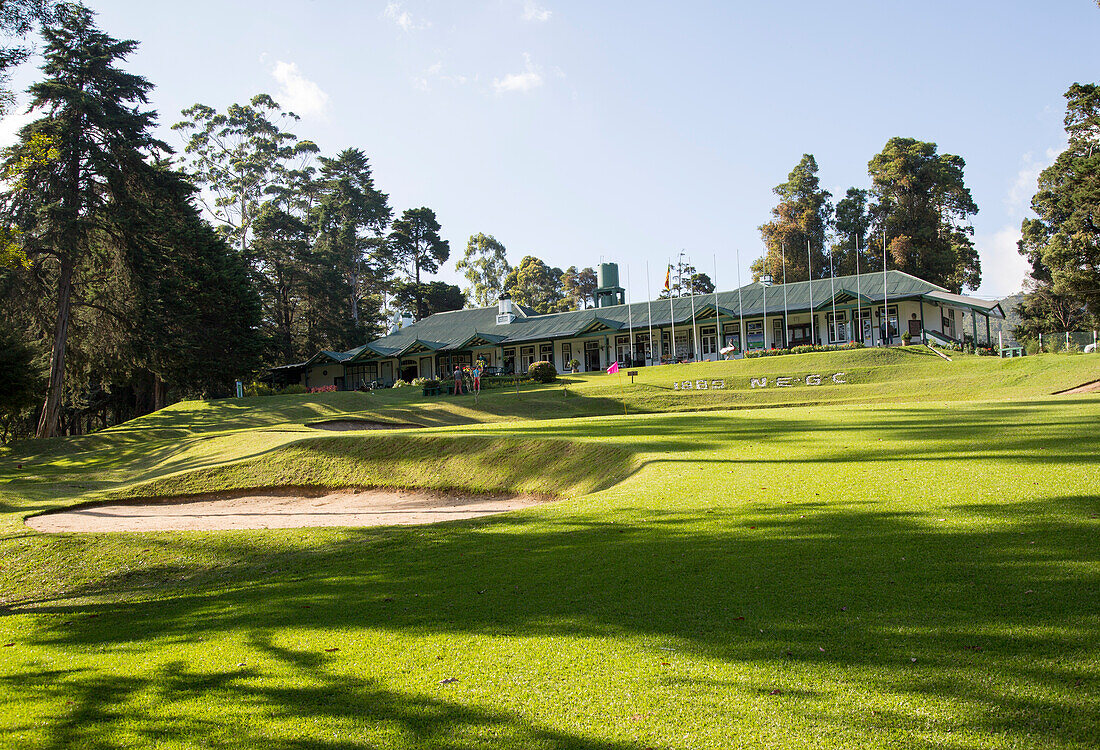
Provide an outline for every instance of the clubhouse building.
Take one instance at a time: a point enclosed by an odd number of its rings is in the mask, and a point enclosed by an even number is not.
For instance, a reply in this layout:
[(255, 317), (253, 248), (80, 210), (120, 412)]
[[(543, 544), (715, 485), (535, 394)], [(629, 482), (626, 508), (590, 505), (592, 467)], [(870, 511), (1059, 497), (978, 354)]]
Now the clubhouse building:
[(991, 342), (989, 317), (1004, 318), (1000, 304), (958, 294), (900, 271), (783, 284), (753, 283), (732, 291), (626, 304), (614, 264), (601, 264), (595, 309), (541, 315), (502, 296), (497, 306), (438, 313), (347, 352), (320, 351), (307, 361), (273, 368), (275, 383), (354, 390), (372, 382), (389, 385), (399, 378), (446, 377), (458, 366), (469, 365), (480, 358), (503, 373), (524, 372), (533, 361), (550, 360), (561, 373), (576, 358), (582, 371), (604, 370), (613, 362), (632, 367), (743, 356), (744, 351), (790, 347), (807, 344), (832, 345), (859, 342), (871, 347), (900, 344), (906, 331), (914, 343)]

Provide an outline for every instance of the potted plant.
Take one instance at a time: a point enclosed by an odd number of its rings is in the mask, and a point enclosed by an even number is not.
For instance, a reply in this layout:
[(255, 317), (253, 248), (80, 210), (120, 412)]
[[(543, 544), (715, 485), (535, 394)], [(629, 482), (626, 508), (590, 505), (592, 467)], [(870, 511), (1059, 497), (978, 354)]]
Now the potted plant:
[(570, 369), (572, 374), (577, 374), (579, 370), (580, 364), (579, 360), (573, 357), (567, 364)]
[(912, 335), (910, 331), (907, 330), (903, 332), (902, 337), (903, 345), (907, 346), (911, 345)]

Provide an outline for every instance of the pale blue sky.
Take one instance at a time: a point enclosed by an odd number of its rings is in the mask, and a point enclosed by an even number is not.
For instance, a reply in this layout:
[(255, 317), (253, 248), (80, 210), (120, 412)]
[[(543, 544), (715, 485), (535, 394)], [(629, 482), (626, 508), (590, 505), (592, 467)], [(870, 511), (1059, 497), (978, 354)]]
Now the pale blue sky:
[(629, 268), (632, 299), (645, 299), (645, 262), (655, 290), (668, 258), (685, 249), (699, 268), (710, 273), (715, 255), (720, 288), (736, 286), (735, 250), (740, 249), (742, 280), (762, 248), (757, 227), (769, 218), (774, 188), (806, 151), (816, 156), (823, 185), (840, 197), (848, 186), (867, 187), (866, 162), (894, 135), (933, 141), (967, 161), (966, 177), (981, 211), (973, 220), (983, 263), (982, 295), (1005, 295), (1018, 289), (1025, 269), (1013, 246), (1039, 171), (1063, 145), (1063, 93), (1072, 82), (1100, 80), (1100, 10), (1092, 0), (1033, 2), (648, 3), (501, 0), (369, 2), (296, 2), (91, 0), (105, 32), (142, 42), (128, 67), (156, 84), (153, 100), (169, 143), (179, 148), (181, 138), (167, 129), (185, 106), (199, 101), (219, 108), (267, 91), (303, 116), (296, 132), (331, 154), (349, 145), (365, 150), (395, 210), (426, 205), (436, 210), (453, 252), (442, 278), (458, 283), (453, 266), (471, 232), (492, 233), (508, 247), (512, 263), (531, 253), (558, 267), (618, 260), (624, 282)]

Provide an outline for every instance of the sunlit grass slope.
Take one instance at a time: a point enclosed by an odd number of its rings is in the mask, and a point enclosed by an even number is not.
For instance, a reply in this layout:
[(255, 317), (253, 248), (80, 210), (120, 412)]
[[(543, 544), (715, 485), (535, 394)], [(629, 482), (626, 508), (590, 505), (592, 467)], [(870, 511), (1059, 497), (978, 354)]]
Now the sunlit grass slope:
[[(185, 404), (87, 439), (15, 446), (0, 453), (0, 736), (14, 748), (577, 748), (1095, 748), (1100, 735), (1100, 396), (1045, 396), (1100, 376), (1087, 357), (943, 360), (907, 352), (856, 352), (641, 370), (622, 416), (617, 379), (595, 375), (561, 386), (422, 402), (411, 393), (347, 394)], [(24, 515), (112, 494), (186, 493), (265, 484), (337, 484), (346, 482), (555, 492), (566, 499), (513, 514), (423, 527), (41, 536), (22, 525)], [(435, 429), (323, 434), (301, 426), (306, 420), (347, 415), (438, 425)], [(849, 383), (752, 392), (747, 377), (840, 373)], [(725, 393), (668, 391), (674, 378), (728, 379)], [(712, 411), (660, 413), (699, 405)], [(890, 401), (900, 379), (910, 390)]]

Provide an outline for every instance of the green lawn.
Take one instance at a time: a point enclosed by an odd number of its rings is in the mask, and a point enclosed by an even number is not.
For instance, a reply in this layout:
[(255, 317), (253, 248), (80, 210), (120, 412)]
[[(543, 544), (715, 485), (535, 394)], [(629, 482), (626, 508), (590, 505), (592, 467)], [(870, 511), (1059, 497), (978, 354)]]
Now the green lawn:
[[(1100, 377), (1100, 358), (1046, 356), (1007, 361), (895, 351), (842, 353), (644, 369), (626, 392), (628, 416), (622, 416), (618, 380), (600, 375), (578, 377), (564, 396), (560, 386), (422, 401), (417, 390), (185, 404), (87, 438), (15, 445), (0, 452), (0, 732), (14, 748), (698, 748), (759, 747), (1096, 748), (1100, 738), (1100, 395), (1047, 395)], [(184, 493), (274, 484), (423, 486), (551, 492), (563, 500), (505, 516), (419, 527), (47, 536), (23, 526), (26, 514), (105, 497)], [(304, 421), (347, 414), (433, 425), (432, 429), (325, 435), (301, 426)], [(752, 390), (749, 377), (845, 373), (848, 383)], [(726, 390), (672, 392), (673, 380), (726, 379)]]

